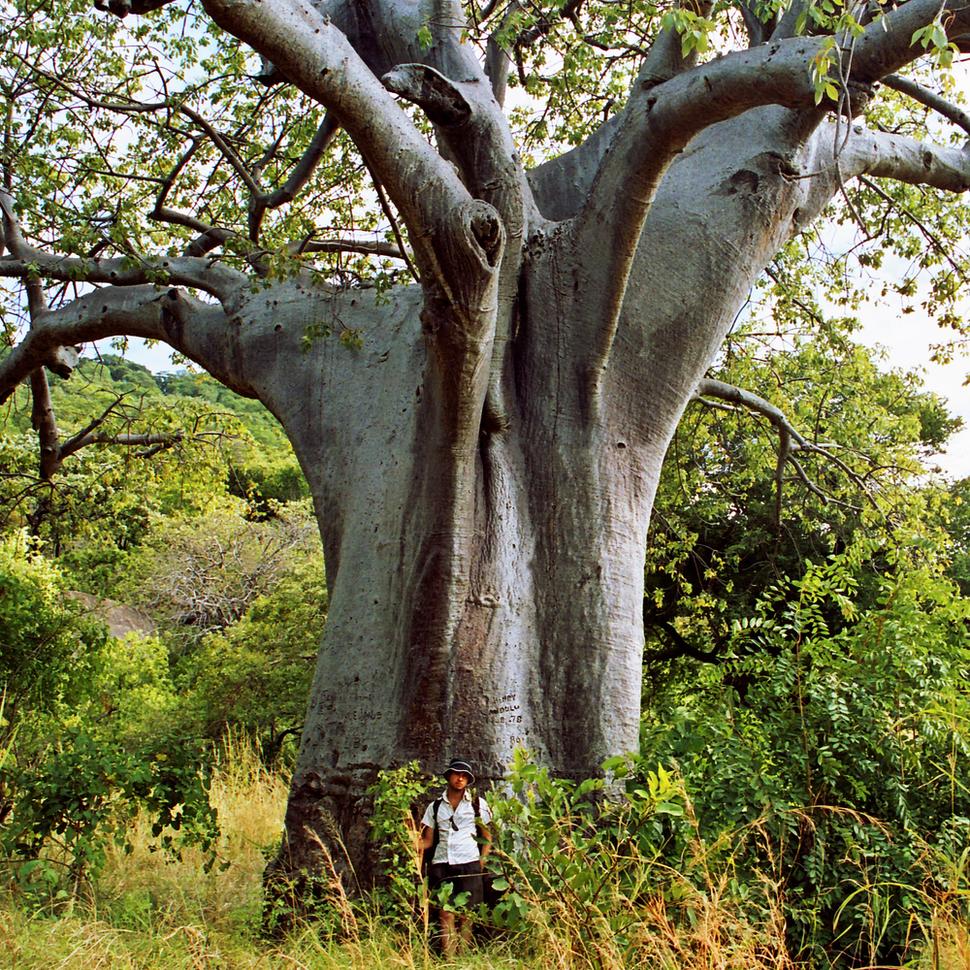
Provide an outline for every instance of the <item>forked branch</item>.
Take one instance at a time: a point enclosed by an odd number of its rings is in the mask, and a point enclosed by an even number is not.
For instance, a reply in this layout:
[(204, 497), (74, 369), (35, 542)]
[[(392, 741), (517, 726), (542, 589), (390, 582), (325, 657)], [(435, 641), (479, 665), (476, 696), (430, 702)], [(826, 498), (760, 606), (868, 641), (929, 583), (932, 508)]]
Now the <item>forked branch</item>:
[[(600, 321), (590, 373), (595, 393), (608, 360), (627, 282), (643, 225), (667, 167), (699, 131), (761, 105), (776, 104), (807, 112), (816, 111), (814, 85), (808, 68), (830, 38), (796, 37), (733, 53), (687, 70), (660, 84), (635, 84), (617, 132), (599, 168), (586, 205), (574, 222), (574, 249), (610, 254), (602, 275), (605, 286), (588, 288), (588, 316)], [(845, 75), (850, 71), (855, 85), (872, 85), (916, 58), (921, 50), (910, 45), (914, 32), (932, 22), (940, 13), (940, 0), (910, 0), (866, 28), (843, 54)], [(970, 24), (970, 6), (962, 0), (944, 4), (947, 30), (955, 36), (964, 34)], [(960, 191), (966, 186), (959, 180), (954, 187)], [(905, 169), (904, 160), (896, 168)]]
[(335, 24), (303, 0), (279, 0), (263, 3), (253, 0), (206, 0), (205, 8), (215, 21), (272, 61), (290, 81), (329, 110), (351, 136), (367, 162), (387, 190), (407, 226), (413, 242), (419, 273), (447, 289), (447, 273), (441, 263), (448, 255), (437, 246), (443, 212), (446, 219), (472, 201), (453, 168), (436, 153)]
[(864, 480), (831, 451), (831, 446), (814, 443), (805, 438), (779, 408), (754, 393), (721, 381), (705, 378), (697, 386), (692, 399), (707, 406), (732, 411), (741, 409), (764, 416), (775, 429), (779, 438), (775, 475), (776, 493), (774, 523), (776, 529), (780, 529), (783, 504), (784, 471), (789, 464), (804, 485), (825, 504), (846, 504), (825, 493), (808, 475), (802, 465), (795, 456), (799, 453), (816, 454), (837, 467), (860, 491), (873, 506), (879, 508)]

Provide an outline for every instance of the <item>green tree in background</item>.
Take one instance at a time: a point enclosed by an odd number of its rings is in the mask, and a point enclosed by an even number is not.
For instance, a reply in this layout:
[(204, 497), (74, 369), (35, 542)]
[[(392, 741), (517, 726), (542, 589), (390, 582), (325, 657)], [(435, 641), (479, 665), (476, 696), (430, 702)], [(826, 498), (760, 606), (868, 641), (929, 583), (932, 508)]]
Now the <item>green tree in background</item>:
[(172, 717), (178, 705), (165, 648), (157, 640), (134, 637), (122, 643), (109, 636), (104, 625), (83, 615), (80, 607), (67, 597), (62, 572), (36, 550), (25, 534), (0, 538), (0, 800), (0, 869), (26, 901), (45, 905), (78, 888), (104, 864), (106, 842), (113, 837), (123, 841), (130, 821), (140, 809), (149, 812), (161, 844), (172, 848), (191, 843), (211, 846), (216, 823), (205, 788), (207, 762), (201, 745), (186, 737)]
[[(675, 434), (662, 477), (651, 532), (644, 603), (648, 662), (659, 685), (670, 660), (719, 662), (732, 639), (734, 622), (752, 615), (764, 590), (785, 579), (798, 579), (809, 565), (847, 548), (857, 537), (889, 535), (902, 528), (936, 544), (942, 557), (957, 553), (946, 547), (944, 525), (948, 511), (956, 511), (949, 488), (926, 479), (926, 460), (941, 449), (963, 422), (950, 416), (940, 398), (922, 388), (918, 375), (881, 371), (874, 353), (851, 342), (852, 320), (832, 320), (810, 339), (775, 322), (751, 322), (729, 341), (718, 378), (756, 394), (765, 408), (790, 415), (795, 428), (812, 429), (812, 441), (827, 442), (838, 461), (804, 448), (796, 451), (797, 465), (779, 462), (779, 453), (793, 442), (767, 411), (760, 413), (740, 403), (729, 410), (694, 404)], [(861, 609), (867, 608), (873, 592), (864, 585), (858, 592)]]

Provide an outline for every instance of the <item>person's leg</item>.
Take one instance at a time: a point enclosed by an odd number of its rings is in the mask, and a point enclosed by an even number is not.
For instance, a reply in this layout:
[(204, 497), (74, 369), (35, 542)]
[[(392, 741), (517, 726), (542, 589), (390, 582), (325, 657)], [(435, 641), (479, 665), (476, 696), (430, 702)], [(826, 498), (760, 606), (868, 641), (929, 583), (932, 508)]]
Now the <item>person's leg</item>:
[[(459, 895), (467, 894), (469, 898), (465, 905), (474, 909), (482, 902), (481, 865), (477, 862), (450, 866), (433, 866), (434, 876), (432, 883), (436, 889), (450, 883), (452, 900)], [(461, 946), (466, 946), (471, 943), (473, 926), (471, 917), (466, 913), (459, 914), (441, 908), (439, 918), (443, 952), (446, 957), (453, 957)]]
[[(481, 876), (481, 865), (479, 861), (462, 865), (459, 889), (468, 896), (465, 905), (469, 911), (476, 912), (483, 900), (483, 888)], [(458, 939), (462, 946), (466, 948), (471, 944), (473, 935), (473, 918), (467, 910), (458, 916), (457, 923)]]
[[(455, 913), (439, 907), (438, 914), (442, 951), (445, 956), (450, 958), (456, 954), (458, 942), (455, 921)], [(430, 870), (429, 887), (433, 899), (437, 898), (441, 890), (446, 886), (450, 887), (450, 896), (454, 897), (455, 887), (452, 880), (453, 872), (453, 867), (440, 863), (432, 865)]]
[(455, 913), (441, 909), (440, 912), (440, 923), (443, 955), (449, 958), (456, 955), (458, 940), (456, 933), (455, 922)]

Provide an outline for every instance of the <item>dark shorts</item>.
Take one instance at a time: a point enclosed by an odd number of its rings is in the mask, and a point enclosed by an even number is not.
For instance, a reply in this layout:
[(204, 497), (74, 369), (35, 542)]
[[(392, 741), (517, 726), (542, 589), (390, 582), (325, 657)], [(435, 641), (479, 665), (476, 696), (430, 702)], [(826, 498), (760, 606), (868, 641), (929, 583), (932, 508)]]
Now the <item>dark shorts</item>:
[(432, 864), (429, 869), (429, 890), (434, 894), (442, 885), (451, 884), (453, 888), (450, 899), (454, 899), (459, 893), (469, 892), (470, 897), (464, 906), (474, 908), (481, 904), (483, 900), (483, 890), (481, 862), (477, 860), (466, 864), (451, 865), (444, 863)]

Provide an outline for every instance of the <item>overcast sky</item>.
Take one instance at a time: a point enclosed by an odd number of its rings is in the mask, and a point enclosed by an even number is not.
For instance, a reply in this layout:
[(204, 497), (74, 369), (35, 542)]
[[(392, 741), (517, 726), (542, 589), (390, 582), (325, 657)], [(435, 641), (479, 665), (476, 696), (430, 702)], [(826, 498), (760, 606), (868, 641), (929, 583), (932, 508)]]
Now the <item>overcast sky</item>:
[(946, 342), (946, 334), (934, 323), (921, 316), (918, 312), (904, 315), (892, 306), (868, 306), (860, 315), (863, 325), (861, 341), (871, 346), (882, 346), (887, 352), (887, 366), (910, 370), (924, 371), (925, 386), (948, 400), (950, 412), (964, 418), (965, 428), (951, 438), (946, 454), (939, 456), (938, 462), (947, 474), (954, 478), (970, 477), (970, 387), (964, 385), (970, 366), (970, 357), (959, 356), (947, 366), (931, 363), (931, 344)]

